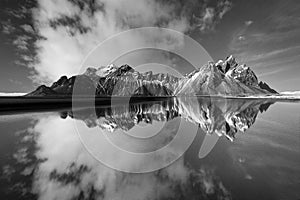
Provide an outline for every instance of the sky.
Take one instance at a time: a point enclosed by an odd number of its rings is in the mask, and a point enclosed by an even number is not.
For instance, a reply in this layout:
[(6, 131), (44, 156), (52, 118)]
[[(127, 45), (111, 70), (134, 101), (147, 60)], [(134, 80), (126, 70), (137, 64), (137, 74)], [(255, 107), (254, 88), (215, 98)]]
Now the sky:
[[(171, 29), (189, 36), (201, 44), (215, 62), (231, 54), (235, 56), (239, 63), (244, 63), (252, 69), (258, 76), (259, 80), (266, 82), (277, 91), (295, 91), (300, 90), (300, 25), (300, 2), (296, 0), (202, 0), (88, 0), (84, 1), (76, 0), (0, 0), (0, 8), (0, 92), (27, 92), (31, 91), (40, 84), (48, 85), (63, 75), (71, 76), (77, 74), (85, 58), (98, 44), (115, 35), (134, 28), (147, 27), (158, 27)], [(145, 44), (151, 40), (171, 50), (176, 47), (182, 45), (183, 39), (177, 35), (164, 35), (138, 34), (132, 38), (128, 38), (127, 43), (133, 45), (138, 42)], [(170, 65), (185, 72), (192, 71), (185, 65), (175, 64), (170, 57)], [(120, 48), (120, 44), (111, 47), (111, 51), (116, 51)], [(158, 55), (147, 52), (142, 55), (153, 57)], [(103, 65), (104, 61), (100, 57), (98, 65)]]

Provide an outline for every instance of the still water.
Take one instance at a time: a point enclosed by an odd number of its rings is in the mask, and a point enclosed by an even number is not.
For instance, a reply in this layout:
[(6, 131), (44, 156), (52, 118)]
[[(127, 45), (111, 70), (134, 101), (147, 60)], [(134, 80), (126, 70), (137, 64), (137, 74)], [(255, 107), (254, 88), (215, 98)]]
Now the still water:
[(296, 200), (300, 198), (300, 104), (296, 102), (273, 102), (265, 100), (232, 100), (218, 99), (182, 98), (161, 101), (119, 105), (109, 107), (70, 109), (47, 112), (5, 114), (0, 117), (1, 138), (0, 143), (0, 159), (1, 175), (0, 179), (1, 199), (96, 199), (119, 200), (177, 199), (265, 199)]

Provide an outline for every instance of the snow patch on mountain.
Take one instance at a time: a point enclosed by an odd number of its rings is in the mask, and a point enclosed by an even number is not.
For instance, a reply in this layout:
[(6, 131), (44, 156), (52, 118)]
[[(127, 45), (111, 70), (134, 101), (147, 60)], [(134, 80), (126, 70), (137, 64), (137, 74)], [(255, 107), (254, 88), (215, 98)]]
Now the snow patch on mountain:
[(116, 71), (119, 68), (115, 65), (113, 64), (109, 64), (111, 65), (97, 67), (90, 66), (87, 68), (85, 73), (84, 74), (88, 76), (94, 76), (96, 75), (100, 77), (105, 77), (110, 74)]

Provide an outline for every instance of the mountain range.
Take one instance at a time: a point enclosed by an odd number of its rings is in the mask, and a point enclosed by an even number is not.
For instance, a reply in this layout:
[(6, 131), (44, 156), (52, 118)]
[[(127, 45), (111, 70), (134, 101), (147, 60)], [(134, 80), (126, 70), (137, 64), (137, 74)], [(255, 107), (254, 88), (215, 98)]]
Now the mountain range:
[(98, 97), (105, 96), (195, 96), (199, 95), (212, 96), (240, 96), (267, 95), (278, 93), (266, 83), (260, 82), (254, 72), (244, 64), (239, 65), (233, 56), (229, 56), (224, 61), (220, 59), (217, 63), (210, 62), (199, 69), (195, 70), (181, 78), (162, 73), (153, 74), (150, 70), (149, 72), (141, 73), (135, 70), (127, 64), (118, 67), (112, 64), (105, 67), (93, 68), (87, 68), (83, 74), (70, 77), (63, 76), (57, 81), (50, 86), (41, 85), (35, 90), (25, 96), (42, 96), (44, 97), (53, 96), (88, 95), (94, 94)]

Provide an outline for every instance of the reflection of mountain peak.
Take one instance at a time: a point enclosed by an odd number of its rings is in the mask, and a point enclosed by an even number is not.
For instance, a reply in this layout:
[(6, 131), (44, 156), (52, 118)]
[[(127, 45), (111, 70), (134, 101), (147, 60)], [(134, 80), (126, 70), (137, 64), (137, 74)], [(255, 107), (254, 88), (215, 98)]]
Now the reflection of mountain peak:
[[(210, 95), (218, 95), (222, 96), (227, 95), (234, 96), (276, 93), (276, 91), (272, 89), (265, 83), (260, 82), (258, 85), (258, 80), (255, 74), (250, 68), (245, 65), (238, 65), (238, 64), (233, 56), (229, 56), (225, 60), (221, 60), (216, 63), (211, 62), (197, 70), (194, 71), (182, 78), (175, 77), (171, 75), (162, 73), (154, 74), (151, 72), (140, 73), (128, 65), (124, 65), (117, 67), (112, 64), (105, 67), (99, 67), (98, 69), (89, 67), (84, 74), (75, 76), (68, 79), (66, 76), (62, 76), (58, 81), (52, 84), (51, 89), (59, 95), (71, 95), (76, 80), (76, 85), (82, 84), (86, 87), (93, 87), (93, 94), (100, 96), (133, 96), (137, 90), (139, 95), (150, 96), (179, 96)], [(38, 92), (33, 92), (29, 95), (33, 96), (41, 94)], [(138, 88), (146, 88), (145, 93), (142, 93)], [(79, 79), (83, 79), (83, 76), (86, 80), (77, 81)], [(75, 93), (77, 94), (81, 94), (80, 90)]]
[[(168, 121), (177, 117), (181, 117), (199, 126), (208, 134), (215, 133), (220, 136), (224, 135), (225, 136), (232, 141), (238, 131), (244, 132), (253, 125), (259, 112), (265, 111), (272, 103), (272, 102), (257, 100), (250, 101), (242, 100), (227, 100), (215, 98), (170, 98), (163, 100), (143, 103), (139, 103), (103, 108), (96, 108), (96, 113), (93, 109), (70, 112), (67, 114), (74, 118), (83, 120), (89, 127), (93, 127), (97, 126), (110, 132), (114, 132), (117, 129), (128, 131), (136, 125), (140, 123), (150, 124), (154, 121)], [(65, 118), (66, 114), (61, 115)]]
[(179, 104), (181, 108), (180, 115), (192, 122), (199, 125), (205, 132), (210, 134), (215, 133), (220, 136), (225, 135), (228, 139), (233, 140), (237, 132), (240, 131), (244, 132), (254, 124), (257, 114), (263, 109), (267, 109), (271, 103), (266, 101), (256, 100), (251, 101), (247, 100), (224, 99), (212, 98), (179, 98)]

